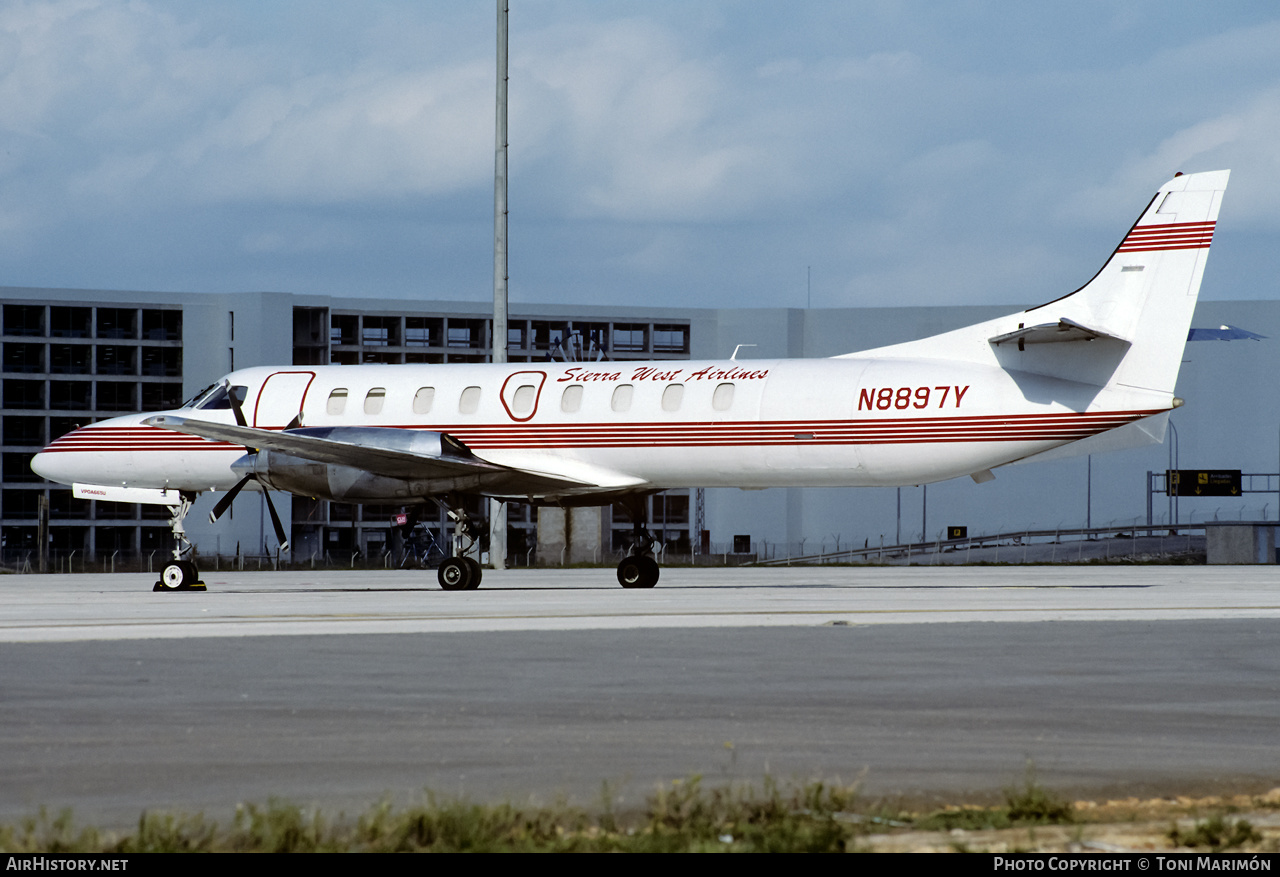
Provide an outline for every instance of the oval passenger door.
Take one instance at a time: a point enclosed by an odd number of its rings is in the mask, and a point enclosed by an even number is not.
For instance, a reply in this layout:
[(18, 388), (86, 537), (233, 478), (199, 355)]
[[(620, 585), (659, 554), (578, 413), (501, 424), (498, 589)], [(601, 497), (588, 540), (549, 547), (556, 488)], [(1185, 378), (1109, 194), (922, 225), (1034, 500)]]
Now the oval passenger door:
[(260, 389), (255, 405), (252, 425), (258, 428), (283, 428), (289, 426), (300, 415), (307, 391), (315, 378), (315, 373), (310, 371), (281, 371), (269, 375)]

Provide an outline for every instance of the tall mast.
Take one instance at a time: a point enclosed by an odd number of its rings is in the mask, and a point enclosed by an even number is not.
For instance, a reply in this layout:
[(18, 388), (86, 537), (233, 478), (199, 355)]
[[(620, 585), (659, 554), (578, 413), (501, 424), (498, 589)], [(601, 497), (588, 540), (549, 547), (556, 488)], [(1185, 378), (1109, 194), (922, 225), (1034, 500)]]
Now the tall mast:
[[(508, 40), (508, 0), (497, 0), (497, 57), (494, 233), (494, 314), (492, 328), (492, 363), (507, 363), (508, 319), (508, 264), (507, 241), (508, 230), (507, 169), (508, 134), (507, 130)], [(506, 505), (499, 501), (490, 499), (490, 561), (495, 569), (504, 569), (506, 554)]]

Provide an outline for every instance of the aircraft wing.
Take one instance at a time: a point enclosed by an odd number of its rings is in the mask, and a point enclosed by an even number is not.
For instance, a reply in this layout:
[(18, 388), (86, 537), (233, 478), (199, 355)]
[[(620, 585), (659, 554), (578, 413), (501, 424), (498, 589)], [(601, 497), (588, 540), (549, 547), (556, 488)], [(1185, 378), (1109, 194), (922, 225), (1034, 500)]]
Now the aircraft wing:
[(343, 466), (386, 477), (424, 481), (464, 479), (477, 484), (479, 492), (501, 495), (536, 495), (598, 487), (590, 482), (496, 464), (478, 458), (463, 443), (445, 433), (381, 427), (319, 427), (273, 430), (210, 422), (170, 415), (159, 415), (145, 419), (144, 424), (209, 439), (243, 445), (250, 450), (269, 450), (316, 463)]

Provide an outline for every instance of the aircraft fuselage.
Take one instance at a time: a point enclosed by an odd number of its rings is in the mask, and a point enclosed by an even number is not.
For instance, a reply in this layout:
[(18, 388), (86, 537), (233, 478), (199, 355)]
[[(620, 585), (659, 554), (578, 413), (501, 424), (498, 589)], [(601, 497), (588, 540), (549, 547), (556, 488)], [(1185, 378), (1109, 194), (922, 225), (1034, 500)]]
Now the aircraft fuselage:
[[(927, 483), (979, 472), (1167, 410), (1167, 397), (1122, 395), (1095, 386), (954, 361), (839, 358), (815, 360), (704, 361), (346, 366), (244, 369), (219, 382), (246, 388), (243, 410), (248, 426), (272, 431), (293, 427), (374, 427), (447, 433), (483, 459), (504, 466), (573, 478), (601, 489), (634, 490), (683, 487), (884, 486)], [(201, 491), (230, 489), (241, 477), (231, 468), (247, 448), (142, 424), (148, 413), (104, 420), (60, 438), (37, 457), (36, 470), (55, 481), (98, 483), (110, 472), (112, 485)], [(171, 413), (212, 422), (235, 423), (230, 407), (193, 408)]]

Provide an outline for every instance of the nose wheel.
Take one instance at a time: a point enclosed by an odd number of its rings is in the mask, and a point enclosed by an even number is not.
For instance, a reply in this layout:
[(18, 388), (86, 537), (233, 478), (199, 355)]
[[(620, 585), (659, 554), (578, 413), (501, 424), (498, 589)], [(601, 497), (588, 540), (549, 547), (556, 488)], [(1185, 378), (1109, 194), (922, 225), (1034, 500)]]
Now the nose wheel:
[(180, 560), (172, 560), (165, 564), (161, 572), (160, 579), (154, 586), (153, 591), (206, 590), (205, 584), (199, 580), (199, 572), (195, 562)]

